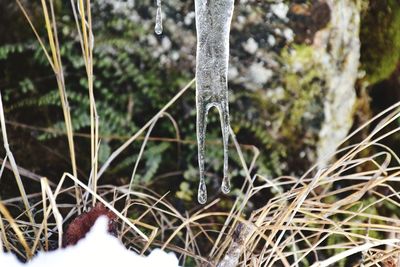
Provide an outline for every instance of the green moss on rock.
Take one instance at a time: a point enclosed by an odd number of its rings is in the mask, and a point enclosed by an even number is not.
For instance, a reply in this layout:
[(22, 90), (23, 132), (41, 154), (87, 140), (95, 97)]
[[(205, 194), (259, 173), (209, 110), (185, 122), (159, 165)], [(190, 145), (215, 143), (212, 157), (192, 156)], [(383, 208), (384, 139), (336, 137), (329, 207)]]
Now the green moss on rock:
[(309, 132), (310, 130), (314, 133), (318, 131), (323, 119), (316, 114), (323, 114), (323, 109), (322, 98), (325, 93), (322, 89), (323, 74), (321, 71), (321, 66), (313, 60), (314, 52), (313, 46), (303, 45), (294, 45), (292, 52), (283, 49), (282, 56), (287, 65), (287, 69), (284, 73), (283, 79), (286, 89), (287, 99), (291, 99), (289, 111), (285, 115), (285, 126), (282, 130), (282, 134), (285, 138), (290, 139), (295, 143), (298, 138), (297, 134), (294, 137), (293, 133), (302, 133), (303, 137), (309, 137), (307, 143), (314, 144), (317, 140), (317, 136)]
[(367, 72), (367, 79), (372, 85), (387, 78), (392, 74), (400, 60), (400, 2), (397, 0), (370, 0), (369, 7), (362, 18), (361, 27), (361, 36), (360, 36), (362, 44), (361, 49), (361, 60), (363, 69)]

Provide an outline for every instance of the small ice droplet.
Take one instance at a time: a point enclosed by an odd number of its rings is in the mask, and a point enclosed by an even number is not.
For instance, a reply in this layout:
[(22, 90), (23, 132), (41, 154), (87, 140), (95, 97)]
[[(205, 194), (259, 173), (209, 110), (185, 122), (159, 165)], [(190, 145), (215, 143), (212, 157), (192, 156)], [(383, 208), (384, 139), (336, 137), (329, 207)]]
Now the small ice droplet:
[(159, 35), (162, 34), (163, 31), (162, 20), (161, 0), (157, 0), (157, 4), (156, 19), (155, 27), (154, 29), (155, 33)]
[(201, 179), (200, 182), (198, 192), (198, 202), (201, 204), (205, 204), (207, 200), (207, 190), (206, 185), (204, 179)]
[(230, 183), (230, 179), (228, 177), (224, 177), (222, 182), (221, 189), (224, 194), (228, 194), (230, 191), (231, 186)]

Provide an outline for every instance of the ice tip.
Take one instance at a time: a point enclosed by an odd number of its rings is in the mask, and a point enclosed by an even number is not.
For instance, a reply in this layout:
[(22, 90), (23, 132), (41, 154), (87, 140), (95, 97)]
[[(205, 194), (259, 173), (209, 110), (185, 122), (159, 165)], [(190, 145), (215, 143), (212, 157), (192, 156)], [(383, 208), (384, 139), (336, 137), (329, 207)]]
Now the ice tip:
[(231, 189), (230, 182), (228, 178), (224, 179), (221, 186), (221, 190), (224, 194), (228, 194), (229, 193)]
[(201, 195), (200, 191), (198, 195), (198, 200), (199, 204), (203, 205), (204, 204), (207, 202), (207, 196), (205, 196)]
[(157, 35), (161, 35), (163, 32), (163, 28), (161, 24), (156, 24), (154, 30)]
[(201, 181), (199, 185), (198, 194), (198, 202), (201, 204), (205, 204), (207, 201), (207, 191), (206, 186), (204, 181)]

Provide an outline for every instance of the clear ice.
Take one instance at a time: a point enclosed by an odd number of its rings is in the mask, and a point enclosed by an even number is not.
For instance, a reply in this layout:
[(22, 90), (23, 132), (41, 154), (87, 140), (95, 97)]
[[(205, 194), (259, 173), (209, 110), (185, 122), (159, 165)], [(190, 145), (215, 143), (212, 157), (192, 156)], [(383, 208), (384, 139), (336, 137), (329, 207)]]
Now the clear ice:
[(223, 178), (221, 189), (224, 193), (230, 192), (230, 181), (228, 175), (228, 147), (230, 124), (229, 125), (228, 91), (227, 77), (229, 54), (229, 41), (230, 27), (234, 6), (234, 0), (195, 0), (196, 25), (197, 35), (196, 88), (197, 128), (198, 156), (200, 179), (198, 194), (198, 202), (204, 204), (207, 200), (207, 192), (204, 175), (205, 145), (205, 140), (208, 110), (212, 107), (216, 107), (220, 115), (222, 133), (224, 156)]
[(162, 21), (162, 13), (161, 4), (161, 0), (157, 0), (157, 5), (156, 18), (155, 27), (154, 29), (155, 33), (159, 35), (162, 34), (163, 30)]

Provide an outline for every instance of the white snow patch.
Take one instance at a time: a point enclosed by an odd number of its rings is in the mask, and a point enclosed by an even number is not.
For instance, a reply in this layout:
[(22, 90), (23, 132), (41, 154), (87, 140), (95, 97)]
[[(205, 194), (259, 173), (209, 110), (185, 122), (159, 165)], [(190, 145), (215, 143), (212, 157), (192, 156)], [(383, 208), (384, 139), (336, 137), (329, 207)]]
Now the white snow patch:
[(285, 89), (284, 91), (283, 87), (278, 87), (274, 89), (271, 89), (267, 90), (266, 95), (266, 97), (272, 101), (272, 103), (276, 104), (279, 101), (284, 98), (285, 94)]
[(246, 17), (241, 15), (240, 14), (237, 18), (237, 20), (239, 23), (240, 24), (244, 24), (246, 21)]
[(239, 72), (237, 68), (232, 66), (231, 65), (228, 69), (228, 79), (231, 80), (232, 80), (238, 77), (239, 76)]
[(155, 46), (159, 43), (158, 42), (156, 37), (152, 35), (148, 35), (147, 38), (147, 40), (150, 46)]
[(172, 44), (169, 38), (168, 37), (164, 37), (161, 42), (162, 47), (164, 51), (170, 50)]
[(29, 262), (25, 264), (18, 261), (15, 255), (0, 253), (0, 265), (10, 267), (53, 267), (92, 266), (101, 267), (124, 266), (157, 267), (178, 267), (178, 260), (173, 253), (167, 253), (159, 249), (155, 249), (147, 257), (141, 256), (125, 248), (123, 244), (116, 238), (107, 233), (108, 218), (104, 217), (100, 217), (85, 238), (78, 242), (75, 246), (71, 246), (66, 248), (44, 253), (40, 253)]
[(287, 41), (293, 41), (294, 37), (294, 33), (293, 32), (290, 28), (286, 28), (283, 32), (283, 34)]
[(274, 36), (273, 35), (269, 35), (267, 41), (270, 46), (274, 46), (276, 44), (276, 40)]
[(171, 58), (173, 61), (177, 61), (180, 57), (180, 55), (177, 51), (173, 51), (171, 54)]
[(243, 45), (244, 50), (249, 53), (252, 54), (253, 54), (257, 51), (258, 47), (258, 43), (252, 38), (249, 38)]
[(257, 84), (263, 84), (267, 83), (270, 78), (272, 77), (273, 73), (270, 69), (266, 69), (263, 65), (262, 63), (254, 63), (250, 66), (249, 70), (249, 74), (251, 81)]
[(276, 4), (272, 4), (271, 6), (271, 10), (275, 15), (281, 19), (286, 19), (287, 14), (289, 10), (289, 6), (283, 3), (278, 3)]
[(98, 5), (103, 8), (107, 7), (107, 5), (110, 5), (112, 7), (112, 11), (115, 13), (121, 13), (126, 14), (129, 9), (133, 9), (135, 6), (135, 0), (98, 0)]
[(195, 12), (190, 12), (185, 16), (184, 20), (184, 24), (187, 25), (191, 25), (192, 23), (195, 18)]

